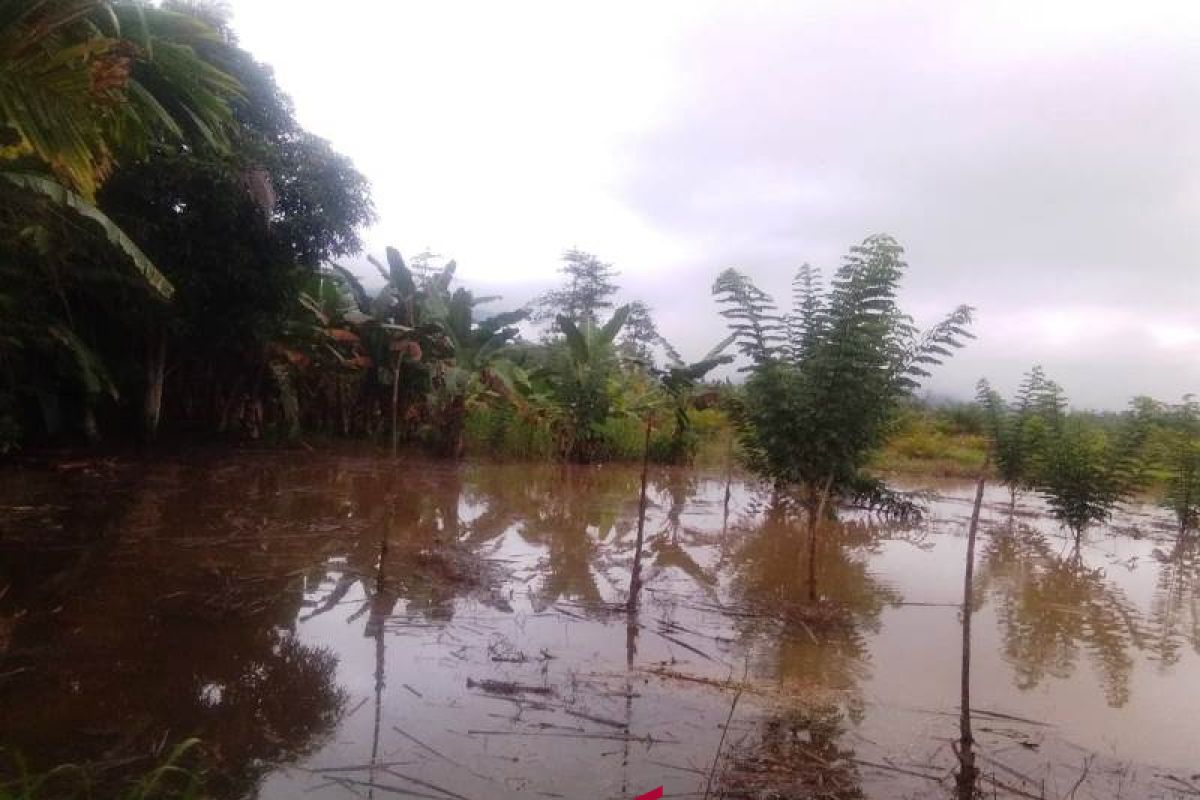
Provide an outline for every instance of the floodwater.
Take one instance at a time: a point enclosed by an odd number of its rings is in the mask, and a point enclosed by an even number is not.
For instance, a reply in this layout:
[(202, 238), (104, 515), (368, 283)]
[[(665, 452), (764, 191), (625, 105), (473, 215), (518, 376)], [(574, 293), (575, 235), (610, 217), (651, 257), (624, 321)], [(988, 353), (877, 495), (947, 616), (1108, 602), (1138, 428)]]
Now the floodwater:
[[(901, 487), (929, 491), (924, 520), (898, 526), (853, 511), (821, 530), (816, 555), (817, 599), (810, 599), (805, 525), (754, 482), (716, 472), (651, 468), (640, 609), (625, 613), (637, 525), (639, 471), (630, 468), (440, 463), (325, 454), (237, 454), (0, 473), (0, 745), (37, 767), (88, 762), (97, 785), (116, 785), (189, 736), (203, 740), (210, 791), (219, 798), (632, 798), (663, 785), (666, 797), (951, 797), (958, 721), (963, 563), (973, 487), (962, 482)], [(999, 488), (987, 494), (978, 543), (973, 604), (972, 720), (985, 797), (1195, 797), (1200, 783), (1200, 545), (1175, 543), (1168, 517), (1152, 507), (1135, 507), (1075, 548), (1030, 498), (1011, 506)]]

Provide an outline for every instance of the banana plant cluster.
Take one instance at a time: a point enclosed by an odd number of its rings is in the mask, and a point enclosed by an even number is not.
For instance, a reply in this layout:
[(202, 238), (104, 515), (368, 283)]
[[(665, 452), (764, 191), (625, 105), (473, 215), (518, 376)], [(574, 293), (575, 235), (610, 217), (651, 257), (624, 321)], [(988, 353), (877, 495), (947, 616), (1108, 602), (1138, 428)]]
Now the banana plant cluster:
[(526, 383), (522, 372), (505, 357), (527, 312), (519, 309), (476, 320), (476, 307), (496, 298), (477, 298), (467, 289), (450, 290), (457, 265), (452, 261), (431, 275), (416, 277), (395, 248), (386, 248), (386, 263), (371, 260), (385, 282), (373, 296), (349, 269), (330, 263), (301, 299), (308, 323), (298, 326), (304, 332), (278, 348), (319, 404), (335, 405), (343, 433), (381, 434), (386, 427), (394, 445), (420, 431), (432, 433), (444, 455), (462, 456), (464, 427), (469, 409), (476, 403), (517, 397), (517, 386)]

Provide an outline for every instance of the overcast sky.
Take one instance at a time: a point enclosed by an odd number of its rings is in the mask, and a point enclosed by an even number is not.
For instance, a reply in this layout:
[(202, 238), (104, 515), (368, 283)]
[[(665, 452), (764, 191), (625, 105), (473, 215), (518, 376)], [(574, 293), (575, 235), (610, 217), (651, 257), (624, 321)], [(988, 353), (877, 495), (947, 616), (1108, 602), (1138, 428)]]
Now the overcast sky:
[(1118, 408), (1135, 392), (1173, 399), (1200, 384), (1200, 2), (919, 1), (915, 2), (427, 2), (233, 0), (234, 26), (246, 48), (273, 66), (304, 124), (350, 156), (371, 181), (381, 221), (367, 236), (373, 253), (392, 243), (408, 255), (427, 249), (457, 258), (462, 281), (519, 305), (553, 282), (561, 250), (577, 245), (618, 266), (626, 296), (654, 306), (661, 330), (687, 355), (699, 356), (723, 334), (709, 287), (720, 269), (737, 266), (782, 298), (795, 267), (806, 260), (832, 273), (846, 248), (872, 232), (889, 232), (906, 247), (910, 269), (904, 295), (921, 322), (964, 301), (978, 307), (977, 340), (929, 384), (936, 392), (967, 396), (980, 375), (1009, 390), (1029, 365), (1040, 361), (1079, 406)]

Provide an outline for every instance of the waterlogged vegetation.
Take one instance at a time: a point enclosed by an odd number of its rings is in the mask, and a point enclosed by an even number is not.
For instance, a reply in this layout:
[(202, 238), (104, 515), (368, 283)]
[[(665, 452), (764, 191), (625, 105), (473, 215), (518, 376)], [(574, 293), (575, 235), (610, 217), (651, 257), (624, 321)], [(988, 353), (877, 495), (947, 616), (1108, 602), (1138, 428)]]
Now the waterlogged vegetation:
[(480, 295), (459, 279), (457, 263), (432, 253), (364, 255), (360, 231), (375, 218), (367, 182), (344, 156), (301, 127), (270, 71), (238, 46), (218, 8), (192, 4), (56, 0), (0, 4), (0, 488), (0, 797), (631, 797), (662, 785), (672, 797), (1195, 797), (1200, 557), (1200, 404), (1136, 398), (1122, 414), (1075, 409), (1045, 370), (1033, 366), (1010, 399), (982, 380), (973, 403), (923, 396), (923, 384), (974, 337), (969, 304), (920, 325), (898, 302), (908, 265), (899, 242), (880, 233), (853, 244), (828, 276), (802, 265), (784, 309), (740, 269), (714, 275), (710, 345), (686, 356), (660, 333), (651, 306), (624, 295), (616, 266), (574, 248), (562, 256), (559, 284), (523, 303)]

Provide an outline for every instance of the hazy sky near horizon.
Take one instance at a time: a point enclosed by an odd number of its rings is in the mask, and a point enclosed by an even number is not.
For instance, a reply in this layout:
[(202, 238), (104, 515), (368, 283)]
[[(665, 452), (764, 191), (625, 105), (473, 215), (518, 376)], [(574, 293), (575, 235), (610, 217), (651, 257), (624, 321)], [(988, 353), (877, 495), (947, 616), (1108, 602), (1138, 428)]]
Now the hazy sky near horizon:
[(805, 260), (832, 273), (846, 248), (872, 232), (889, 232), (905, 246), (910, 267), (904, 298), (922, 323), (963, 301), (978, 307), (977, 339), (929, 383), (932, 391), (967, 397), (981, 375), (1008, 391), (1035, 361), (1063, 384), (1076, 406), (1120, 408), (1134, 392), (1172, 399), (1200, 388), (1200, 2), (1023, 2), (928, 0), (917, 2), (441, 2), (232, 0), (233, 24), (243, 46), (274, 68), (302, 123), (351, 157), (372, 183), (380, 221), (366, 236), (372, 253), (391, 243), (408, 255), (427, 249), (456, 258), (462, 281), (517, 306), (555, 281), (559, 254), (570, 246), (592, 251), (621, 269), (624, 297), (652, 304), (662, 330), (686, 355), (698, 356), (723, 335), (709, 286), (720, 269), (737, 266), (782, 299), (795, 268)]

